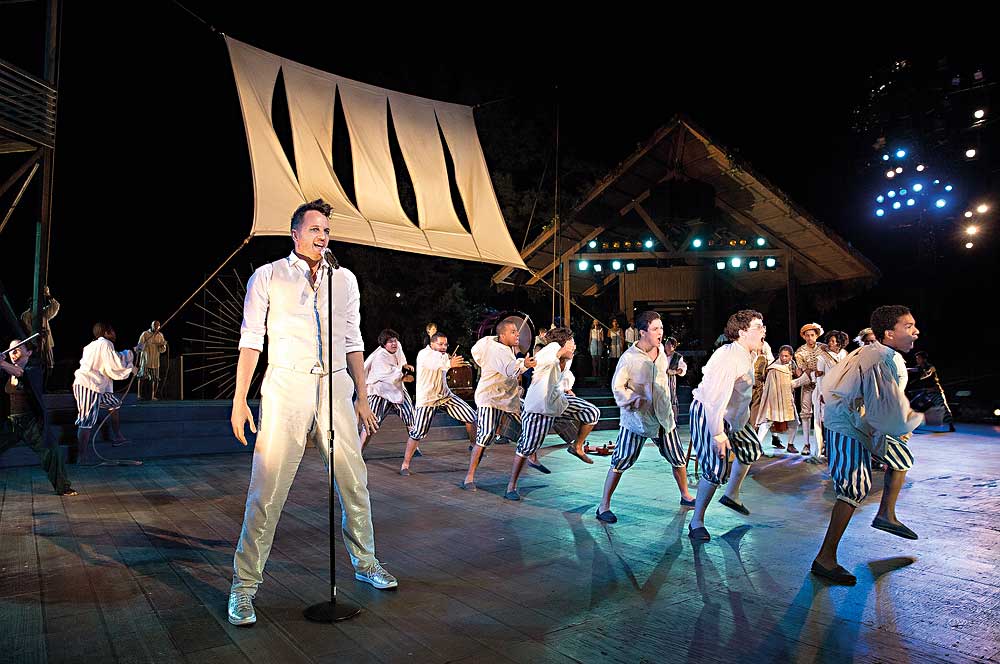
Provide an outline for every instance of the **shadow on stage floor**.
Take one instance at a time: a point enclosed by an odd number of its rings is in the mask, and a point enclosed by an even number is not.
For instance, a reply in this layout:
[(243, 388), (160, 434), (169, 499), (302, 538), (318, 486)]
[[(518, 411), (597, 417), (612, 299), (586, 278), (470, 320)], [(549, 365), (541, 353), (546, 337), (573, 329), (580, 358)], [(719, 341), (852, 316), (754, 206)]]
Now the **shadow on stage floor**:
[[(475, 494), (458, 489), (469, 453), (465, 441), (425, 442), (408, 478), (397, 476), (402, 444), (375, 442), (368, 454), (378, 558), (401, 580), (398, 592), (381, 592), (355, 581), (338, 535), (338, 585), (342, 594), (366, 607), (359, 618), (333, 626), (314, 625), (302, 619), (301, 608), (325, 598), (329, 581), (326, 475), (317, 454), (307, 452), (288, 500), (257, 602), (258, 624), (249, 630), (231, 627), (225, 619), (234, 545), (239, 534), (251, 460), (247, 453), (152, 460), (139, 467), (69, 468), (79, 497), (57, 498), (37, 467), (0, 470), (0, 645), (3, 661), (310, 662), (802, 662), (987, 662), (1000, 658), (1000, 585), (997, 578), (1000, 432), (991, 426), (960, 426), (959, 433), (917, 434), (910, 444), (917, 460), (900, 499), (898, 516), (921, 535), (918, 541), (903, 540), (869, 527), (879, 499), (877, 489), (857, 512), (841, 547), (841, 563), (859, 578), (856, 587), (831, 586), (807, 572), (825, 531), (834, 494), (824, 467), (795, 454), (761, 459), (743, 487), (749, 518), (713, 503), (706, 518), (712, 541), (694, 545), (687, 536), (688, 510), (682, 507), (668, 466), (650, 445), (622, 480), (612, 505), (620, 521), (608, 526), (593, 518), (608, 460), (586, 466), (564, 452), (553, 436), (541, 454), (551, 476), (528, 469), (522, 480), (520, 504), (502, 500), (513, 451), (511, 445), (491, 447), (481, 469)], [(594, 443), (615, 437), (611, 430), (595, 437)]]

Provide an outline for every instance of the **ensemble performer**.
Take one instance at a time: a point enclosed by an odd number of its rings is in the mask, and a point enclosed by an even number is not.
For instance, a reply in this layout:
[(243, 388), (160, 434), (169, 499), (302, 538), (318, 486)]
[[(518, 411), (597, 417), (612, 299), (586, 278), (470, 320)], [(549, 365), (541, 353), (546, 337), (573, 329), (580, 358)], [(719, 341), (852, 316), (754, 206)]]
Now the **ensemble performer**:
[(684, 377), (687, 373), (687, 365), (682, 355), (677, 350), (679, 343), (675, 337), (670, 336), (664, 339), (663, 346), (667, 361), (667, 372), (669, 387), (669, 391), (675, 424), (678, 420), (679, 410), (679, 404), (677, 392), (677, 381), (678, 377)]
[(134, 361), (137, 354), (141, 352), (140, 347), (120, 352), (115, 351), (116, 332), (110, 324), (99, 322), (92, 327), (94, 341), (84, 347), (79, 369), (75, 372), (72, 389), (77, 407), (78, 449), (86, 449), (101, 409), (110, 411), (110, 418), (113, 434), (112, 442), (118, 445), (127, 442), (120, 429), (119, 411), (122, 401), (113, 393), (113, 380), (124, 380), (137, 371)]
[(517, 491), (517, 481), (526, 461), (537, 452), (549, 430), (558, 420), (567, 420), (578, 426), (576, 439), (566, 449), (589, 465), (594, 462), (583, 452), (587, 437), (601, 417), (599, 408), (571, 393), (572, 373), (570, 368), (576, 347), (571, 328), (558, 327), (545, 332), (545, 337), (548, 342), (535, 356), (536, 366), (533, 371), (532, 382), (526, 394), (522, 410), (522, 426), (512, 467), (511, 475), (504, 498), (508, 500), (517, 501), (521, 499)]
[(810, 375), (804, 372), (795, 377), (792, 367), (793, 348), (787, 344), (779, 349), (778, 358), (767, 366), (760, 406), (753, 421), (757, 429), (757, 436), (760, 441), (766, 441), (769, 433), (786, 433), (788, 446), (794, 450), (793, 442), (799, 425), (799, 416), (795, 409), (794, 389), (805, 385), (811, 382)]
[[(359, 311), (360, 295), (355, 275), (328, 256), (333, 269), (328, 272), (323, 257), (329, 241), (331, 207), (320, 199), (298, 206), (291, 218), (292, 253), (257, 269), (247, 284), (231, 421), (234, 436), (246, 446), (244, 425), (257, 432), (247, 400), (247, 392), (266, 337), (268, 342), (268, 365), (261, 389), (260, 428), (256, 443), (242, 529), (234, 557), (234, 575), (228, 605), (228, 621), (235, 625), (251, 625), (257, 620), (252, 602), (261, 583), (277, 525), (307, 443), (311, 439), (328, 465), (332, 446), (335, 489), (341, 502), (343, 539), (355, 570), (355, 578), (381, 589), (397, 588), (398, 582), (376, 559), (366, 467), (361, 453), (358, 420), (373, 432), (378, 424), (367, 402)], [(332, 280), (333, 316), (328, 315), (328, 279)], [(333, 415), (333, 442), (328, 437), (331, 408)], [(333, 380), (333, 404), (329, 402), (329, 382)]]
[(443, 409), (454, 419), (464, 423), (470, 443), (476, 441), (476, 411), (467, 403), (452, 392), (447, 383), (446, 377), (449, 369), (464, 366), (468, 363), (460, 356), (449, 356), (447, 352), (448, 344), (448, 337), (435, 327), (434, 331), (429, 333), (429, 345), (420, 351), (417, 356), (417, 399), (413, 425), (410, 431), (399, 475), (406, 476), (410, 475), (409, 467), (413, 457), (417, 453), (419, 442), (428, 433), (433, 416), (439, 409)]
[(661, 455), (670, 463), (681, 497), (681, 505), (693, 506), (694, 502), (687, 485), (686, 454), (676, 430), (667, 372), (668, 361), (662, 345), (663, 324), (657, 312), (647, 311), (636, 316), (635, 323), (639, 333), (639, 340), (624, 352), (618, 362), (612, 381), (612, 388), (615, 400), (620, 409), (620, 430), (605, 483), (602, 498), (596, 512), (596, 518), (605, 523), (617, 523), (617, 517), (610, 509), (611, 498), (619, 483), (623, 473), (634, 465), (646, 440), (652, 437)]
[(753, 310), (740, 310), (727, 320), (725, 335), (729, 341), (714, 352), (704, 367), (702, 381), (694, 391), (690, 414), (692, 440), (700, 462), (702, 476), (699, 482), (695, 509), (689, 527), (689, 536), (696, 541), (707, 541), (711, 538), (704, 521), (707, 508), (719, 485), (729, 481), (720, 503), (744, 515), (750, 512), (740, 500), (740, 488), (751, 466), (761, 455), (761, 446), (749, 416), (754, 377), (753, 368), (754, 354), (761, 352), (766, 329), (761, 313)]
[(815, 438), (812, 457), (815, 462), (826, 455), (823, 433), (824, 404), (821, 396), (824, 376), (831, 371), (842, 360), (847, 356), (846, 346), (848, 342), (848, 334), (837, 330), (833, 330), (826, 334), (825, 346), (817, 359), (817, 368), (813, 398), (813, 407), (815, 424), (814, 428)]
[(912, 396), (911, 403), (913, 407), (927, 413), (933, 410), (940, 414), (942, 422), (948, 424), (950, 433), (955, 431), (954, 419), (937, 371), (933, 364), (930, 364), (926, 351), (918, 351), (915, 355), (917, 367), (909, 370), (917, 375), (909, 385)]
[(149, 329), (141, 334), (138, 342), (142, 349), (139, 362), (137, 396), (141, 400), (141, 384), (148, 380), (151, 384), (151, 400), (158, 400), (157, 391), (161, 379), (160, 372), (160, 356), (167, 350), (167, 343), (160, 329), (160, 321), (153, 321)]
[[(389, 328), (380, 331), (378, 338), (379, 347), (369, 355), (364, 364), (369, 405), (380, 427), (390, 410), (394, 411), (406, 426), (408, 431), (412, 430), (414, 425), (414, 408), (404, 383), (414, 381), (413, 376), (404, 372), (413, 372), (414, 368), (408, 364), (399, 339), (399, 333)], [(360, 438), (363, 450), (374, 436), (375, 432), (369, 433), (367, 427), (362, 427)]]
[(914, 317), (907, 307), (900, 305), (886, 305), (878, 308), (871, 314), (871, 328), (877, 340), (861, 346), (841, 361), (824, 379), (825, 429), (830, 471), (837, 495), (827, 532), (819, 552), (812, 564), (812, 573), (839, 584), (854, 585), (857, 578), (838, 563), (838, 546), (855, 510), (868, 495), (872, 484), (872, 459), (887, 464), (882, 497), (872, 527), (906, 539), (917, 540), (918, 535), (899, 521), (895, 509), (899, 494), (914, 460), (907, 443), (911, 433), (925, 421), (923, 415), (912, 410), (905, 394), (907, 374), (902, 354), (910, 351), (919, 336)]
[[(811, 450), (810, 443), (814, 425), (814, 409), (813, 396), (815, 389), (814, 381), (817, 376), (817, 361), (823, 350), (823, 345), (816, 342), (824, 332), (822, 327), (817, 323), (808, 323), (800, 328), (800, 336), (806, 342), (797, 349), (794, 356), (798, 370), (810, 375), (810, 382), (803, 385), (800, 390), (800, 414), (805, 441), (801, 454), (808, 456)], [(787, 451), (793, 453), (797, 452), (793, 445)]]
[(475, 473), (484, 451), (493, 441), (501, 419), (505, 414), (521, 423), (520, 377), (527, 370), (536, 367), (534, 357), (516, 358), (514, 349), (519, 345), (519, 317), (506, 317), (496, 327), (496, 336), (483, 337), (473, 347), (471, 351), (474, 360), (482, 370), (475, 394), (475, 401), (477, 406), (476, 439), (470, 454), (470, 462), (466, 477), (460, 485), (464, 490), (476, 490)]
[(43, 293), (45, 300), (45, 306), (40, 309), (40, 327), (35, 331), (34, 320), (34, 298), (29, 302), (28, 309), (21, 314), (20, 319), (28, 334), (38, 331), (41, 335), (40, 358), (47, 376), (54, 367), (54, 339), (52, 334), (50, 321), (56, 317), (60, 310), (60, 304), (51, 294), (49, 287), (45, 285)]

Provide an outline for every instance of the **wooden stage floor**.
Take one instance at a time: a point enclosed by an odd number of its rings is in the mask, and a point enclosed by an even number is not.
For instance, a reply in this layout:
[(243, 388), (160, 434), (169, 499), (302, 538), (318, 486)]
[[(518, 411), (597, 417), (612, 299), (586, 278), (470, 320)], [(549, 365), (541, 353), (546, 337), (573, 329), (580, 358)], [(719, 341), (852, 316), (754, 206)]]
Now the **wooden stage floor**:
[(523, 503), (502, 500), (513, 448), (492, 447), (481, 470), (478, 493), (458, 489), (468, 457), (465, 443), (427, 443), (409, 478), (397, 476), (401, 444), (374, 444), (369, 461), (378, 557), (401, 582), (398, 592), (383, 592), (355, 581), (339, 542), (337, 575), (341, 594), (366, 606), (360, 617), (332, 627), (305, 622), (301, 609), (328, 596), (326, 473), (314, 450), (308, 451), (292, 490), (256, 603), (258, 622), (254, 628), (233, 628), (225, 619), (233, 549), (240, 528), (251, 459), (248, 453), (156, 460), (139, 467), (69, 468), (79, 497), (57, 498), (38, 467), (0, 470), (0, 660), (7, 662), (460, 662), (623, 662), (983, 662), (1000, 660), (1000, 491), (1000, 429), (968, 425), (955, 434), (916, 434), (911, 445), (917, 460), (901, 497), (898, 513), (922, 538), (913, 543), (870, 528), (880, 492), (876, 490), (856, 515), (841, 548), (841, 562), (859, 578), (857, 587), (831, 587), (807, 573), (827, 523), (834, 494), (822, 469), (795, 457), (761, 459), (745, 485), (744, 501), (754, 513), (747, 519), (715, 503), (707, 516), (713, 541), (695, 547), (686, 535), (689, 510), (680, 508), (669, 468), (651, 445), (623, 479), (613, 504), (620, 523), (606, 527), (593, 518), (608, 458), (586, 467), (554, 444), (542, 452), (551, 476), (528, 470), (522, 484)]

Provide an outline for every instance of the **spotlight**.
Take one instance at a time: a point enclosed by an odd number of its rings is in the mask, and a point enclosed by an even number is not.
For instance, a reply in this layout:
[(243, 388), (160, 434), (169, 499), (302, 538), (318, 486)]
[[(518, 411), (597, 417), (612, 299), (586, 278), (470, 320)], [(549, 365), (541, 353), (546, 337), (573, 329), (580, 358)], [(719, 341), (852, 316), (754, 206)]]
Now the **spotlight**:
[(989, 207), (985, 204), (981, 204), (977, 207), (976, 211), (981, 214), (982, 214), (986, 213), (989, 209)]
[(940, 180), (939, 179), (935, 179), (933, 182), (933, 184), (937, 185), (940, 184)]
[(985, 115), (985, 111), (981, 109), (977, 109), (973, 114), (975, 119), (980, 120), (978, 119), (982, 119)]
[(625, 249), (631, 249), (632, 247), (632, 242), (630, 241), (626, 241), (624, 244)]
[(971, 218), (973, 215), (974, 214), (970, 211), (966, 211), (963, 215), (967, 218)]
[(774, 270), (777, 266), (777, 259), (773, 257), (767, 257), (765, 260), (765, 268), (769, 270)]
[(587, 271), (589, 267), (589, 262), (585, 260), (581, 260), (578, 264), (578, 269), (581, 271)]
[(716, 262), (716, 266), (717, 270), (724, 270), (726, 266), (725, 260), (721, 260)]
[(588, 247), (591, 249), (596, 249), (598, 245), (597, 241), (596, 240), (592, 240), (588, 243)]
[(1000, 417), (1000, 409), (995, 409), (993, 414), (994, 414), (995, 417)]
[(747, 243), (748, 242), (744, 239), (740, 239), (739, 241), (739, 245), (741, 246), (745, 246)]
[(740, 267), (742, 263), (742, 259), (738, 257), (733, 257), (730, 262), (731, 266), (734, 268), (738, 268)]
[(968, 159), (972, 159), (976, 157), (977, 151), (974, 149), (968, 149), (965, 153), (965, 157)]
[(942, 208), (946, 205), (946, 201), (942, 198), (943, 199), (937, 199), (935, 203), (936, 207), (938, 208)]
[(894, 153), (896, 157), (900, 159), (904, 158), (906, 155), (906, 151), (901, 149)]
[(601, 264), (597, 263), (593, 265), (593, 270), (598, 273), (602, 272), (603, 268)]
[(764, 247), (766, 243), (766, 239), (762, 237), (758, 237), (756, 240), (756, 245), (759, 247)]
[(978, 227), (973, 225), (966, 228), (965, 231), (967, 235), (975, 235), (978, 231)]
[(896, 192), (893, 190), (891, 190), (887, 192), (887, 196), (890, 198), (894, 198), (896, 196)]
[(636, 268), (636, 266), (634, 262), (630, 262), (626, 263), (625, 268), (627, 272), (634, 272)]
[(891, 170), (890, 170), (886, 172), (886, 177), (891, 179), (895, 177), (895, 171)]
[(620, 270), (622, 265), (620, 261), (618, 260), (613, 260), (611, 264), (612, 269), (616, 271)]
[(902, 167), (897, 167), (895, 170), (896, 175), (897, 174), (901, 174), (903, 172), (903, 168)]
[(755, 271), (759, 270), (760, 264), (759, 260), (755, 259), (749, 259), (747, 265), (749, 271)]
[(400, 298), (401, 297), (401, 293), (400, 292), (396, 292), (395, 295), (396, 298)]
[(953, 186), (949, 184), (944, 187), (946, 192), (950, 192), (953, 190)]
[(601, 243), (601, 247), (604, 251), (605, 250), (609, 249), (609, 245), (607, 242), (603, 242)]
[(965, 248), (967, 249), (971, 249), (974, 247), (974, 243), (972, 242), (968, 242), (965, 244)]
[(915, 204), (915, 200), (911, 198), (909, 199), (907, 199), (906, 204), (908, 206), (912, 206)]
[(736, 240), (731, 240), (727, 243), (732, 247), (735, 247), (737, 243)]
[(913, 189), (915, 192), (919, 192), (923, 190), (923, 185), (919, 183), (917, 183), (913, 185)]
[(879, 217), (880, 217), (884, 216), (885, 212), (883, 208), (879, 208), (875, 210), (875, 215)]
[(907, 194), (907, 189), (903, 188), (899, 190), (899, 195), (901, 195), (902, 196)]
[(702, 247), (703, 243), (703, 241), (699, 238), (695, 238), (692, 242), (692, 244), (693, 248), (697, 249)]
[(919, 164), (916, 168), (917, 171), (920, 172), (924, 171), (925, 167), (923, 164)]
[(612, 248), (616, 249), (620, 249), (621, 248), (621, 244), (619, 241), (615, 241), (612, 245)]
[(879, 203), (883, 203), (885, 199), (886, 198), (882, 195), (880, 195), (876, 197), (876, 201)]
[(888, 154), (884, 154), (882, 157), (882, 160), (885, 161), (889, 161), (890, 158)]
[(901, 203), (898, 201), (897, 201), (892, 204), (892, 208), (896, 210), (900, 209), (901, 207)]
[(644, 248), (649, 249), (653, 248), (654, 244), (653, 240), (651, 239), (647, 239), (644, 243)]

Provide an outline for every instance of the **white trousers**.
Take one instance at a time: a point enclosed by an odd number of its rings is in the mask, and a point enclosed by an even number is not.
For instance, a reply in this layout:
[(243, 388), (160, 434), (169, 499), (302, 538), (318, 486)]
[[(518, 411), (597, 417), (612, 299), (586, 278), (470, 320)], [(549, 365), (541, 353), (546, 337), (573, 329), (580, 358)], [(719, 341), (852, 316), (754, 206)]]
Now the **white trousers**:
[[(328, 377), (292, 371), (269, 366), (264, 378), (256, 444), (242, 530), (234, 558), (233, 590), (254, 596), (263, 579), (263, 571), (272, 546), (277, 524), (308, 440), (313, 440), (326, 465), (328, 457)], [(361, 455), (357, 421), (353, 403), (354, 385), (346, 369), (333, 374), (334, 388), (334, 453), (335, 485), (342, 510), (343, 540), (356, 570), (369, 569), (375, 562), (373, 529), (365, 463)]]

